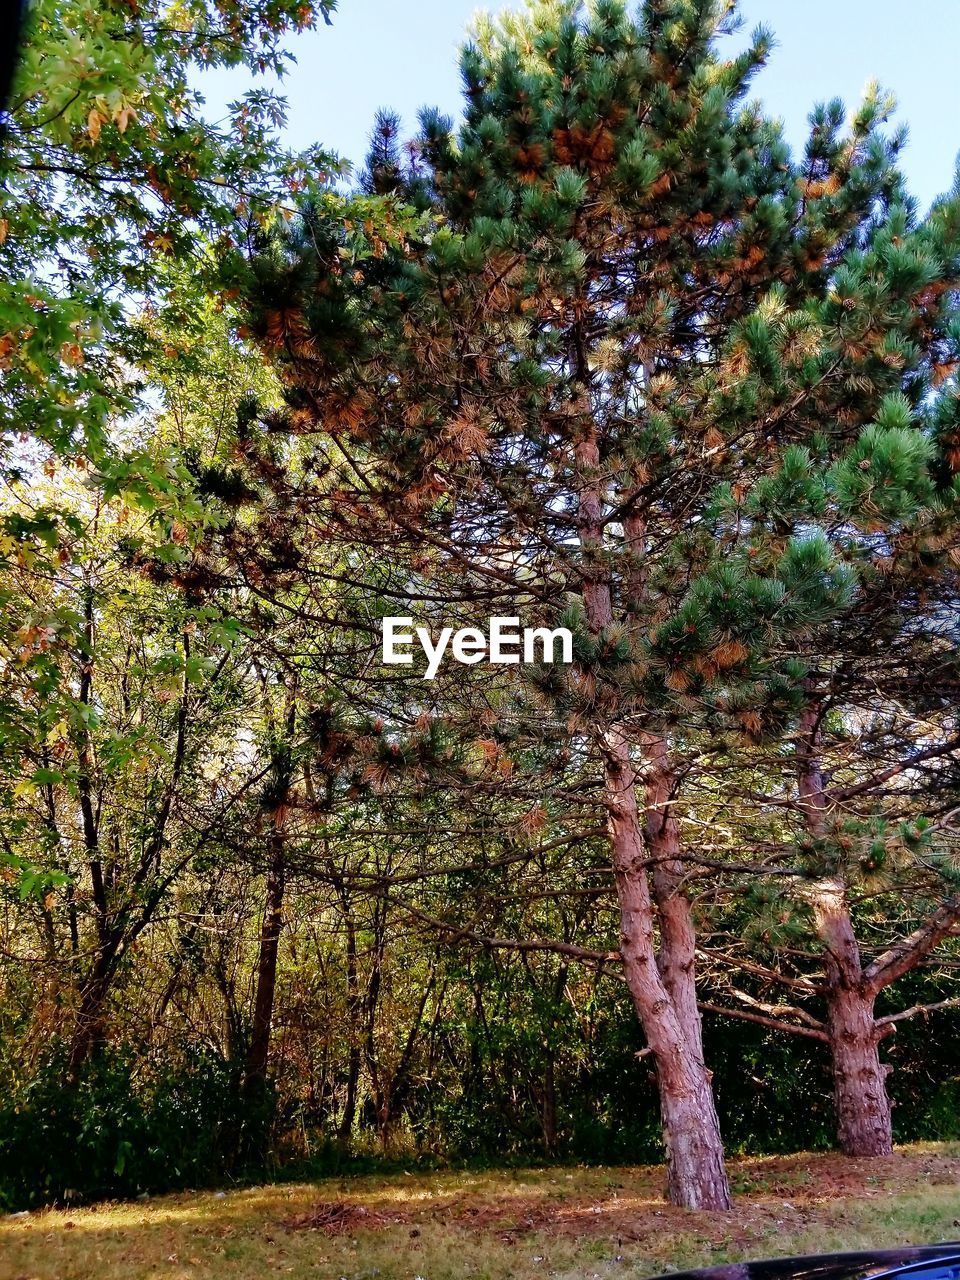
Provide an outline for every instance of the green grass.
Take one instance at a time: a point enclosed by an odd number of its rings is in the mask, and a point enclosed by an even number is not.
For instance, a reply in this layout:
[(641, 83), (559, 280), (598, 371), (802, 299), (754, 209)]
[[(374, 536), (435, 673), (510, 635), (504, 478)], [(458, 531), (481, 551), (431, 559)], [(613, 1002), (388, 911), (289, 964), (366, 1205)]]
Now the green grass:
[(349, 1178), (212, 1193), (184, 1194), (147, 1201), (9, 1216), (0, 1220), (0, 1280), (137, 1280), (141, 1276), (174, 1280), (260, 1280), (268, 1276), (339, 1280), (585, 1280), (650, 1276), (663, 1271), (773, 1255), (869, 1247), (960, 1238), (960, 1154), (955, 1147), (929, 1146), (905, 1148), (889, 1160), (857, 1161), (822, 1155), (741, 1160), (730, 1165), (738, 1199), (730, 1214), (699, 1214), (670, 1208), (661, 1200), (662, 1170), (647, 1168), (590, 1168), (495, 1172), (435, 1172)]

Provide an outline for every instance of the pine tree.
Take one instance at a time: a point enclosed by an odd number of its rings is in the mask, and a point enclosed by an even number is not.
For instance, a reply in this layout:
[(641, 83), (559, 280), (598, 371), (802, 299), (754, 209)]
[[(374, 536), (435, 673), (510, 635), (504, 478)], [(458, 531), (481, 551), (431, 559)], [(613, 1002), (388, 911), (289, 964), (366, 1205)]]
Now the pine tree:
[[(787, 794), (796, 851), (795, 875), (780, 863), (773, 905), (786, 927), (772, 926), (767, 942), (781, 940), (794, 959), (780, 955), (766, 976), (803, 996), (823, 999), (823, 1021), (781, 1022), (793, 1031), (822, 1038), (831, 1056), (839, 1146), (849, 1156), (888, 1155), (892, 1149), (891, 1104), (886, 1082), (892, 1066), (880, 1059), (880, 1046), (904, 1019), (926, 1013), (926, 1004), (877, 1014), (878, 998), (890, 1005), (889, 987), (931, 958), (956, 931), (960, 918), (955, 838), (949, 827), (956, 802), (958, 631), (960, 536), (957, 501), (960, 460), (954, 447), (958, 407), (956, 314), (948, 306), (939, 316), (900, 320), (903, 337), (920, 348), (902, 393), (888, 393), (855, 447), (824, 476), (824, 509), (858, 517), (834, 533), (857, 570), (857, 589), (850, 607), (813, 633), (805, 647), (806, 674), (790, 759), (792, 778), (779, 776), (783, 752), (767, 752), (763, 768), (776, 781), (768, 793), (781, 805)], [(870, 243), (870, 256), (910, 248), (916, 268), (933, 275), (950, 264), (953, 251), (956, 186), (951, 200), (939, 201), (925, 225), (916, 226), (902, 210)], [(811, 944), (820, 972), (798, 971), (796, 956)], [(926, 287), (938, 292), (948, 276)]]
[[(753, 946), (746, 994), (732, 984), (722, 995), (727, 1008), (824, 1043), (831, 1059), (839, 1147), (849, 1156), (882, 1156), (892, 1152), (893, 1126), (887, 1079), (893, 1068), (879, 1051), (901, 1022), (956, 1003), (938, 980), (933, 1001), (896, 1000), (891, 988), (921, 965), (935, 963), (960, 927), (960, 887), (954, 819), (960, 746), (956, 717), (960, 605), (956, 564), (960, 542), (952, 480), (938, 493), (927, 487), (927, 506), (885, 533), (885, 553), (863, 568), (855, 605), (812, 637), (802, 712), (795, 727), (792, 751), (762, 746), (755, 754), (751, 778), (728, 774), (724, 793), (741, 811), (742, 843), (753, 847), (755, 885), (747, 885), (748, 929)], [(941, 395), (955, 404), (956, 386), (945, 386)], [(941, 404), (931, 412), (934, 422), (944, 413)]]
[(804, 637), (852, 606), (865, 566), (882, 553), (884, 532), (925, 502), (931, 458), (923, 428), (930, 371), (950, 347), (949, 292), (957, 283), (960, 206), (947, 200), (920, 222), (895, 166), (903, 135), (887, 128), (893, 103), (872, 90), (845, 131), (838, 101), (816, 109), (804, 157), (793, 160), (777, 126), (745, 100), (771, 39), (760, 29), (744, 53), (725, 60), (717, 39), (734, 21), (731, 5), (710, 0), (647, 0), (635, 19), (620, 0), (533, 0), (524, 11), (481, 23), (462, 56), (466, 119), (457, 132), (437, 111), (422, 113), (417, 169), (380, 201), (340, 210), (333, 199), (306, 205), (287, 239), (262, 246), (245, 283), (253, 330), (287, 382), (289, 430), (323, 431), (363, 468), (336, 520), (358, 544), (373, 535), (426, 549), (434, 573), (495, 612), (571, 625), (577, 632), (576, 662), (563, 675), (535, 676), (572, 742), (589, 748), (601, 774), (619, 904), (622, 966), (658, 1077), (671, 1199), (679, 1206), (725, 1208), (730, 1200), (697, 1006), (694, 917), (684, 884), (685, 848), (675, 810), (679, 747), (693, 732), (730, 732), (751, 743), (787, 733), (804, 706)]

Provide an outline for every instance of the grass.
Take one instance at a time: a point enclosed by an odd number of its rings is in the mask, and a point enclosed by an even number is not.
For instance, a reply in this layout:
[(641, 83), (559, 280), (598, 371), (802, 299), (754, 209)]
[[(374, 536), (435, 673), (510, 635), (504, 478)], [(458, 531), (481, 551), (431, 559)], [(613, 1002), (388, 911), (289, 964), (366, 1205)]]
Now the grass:
[(336, 1179), (310, 1184), (258, 1187), (227, 1193), (190, 1193), (137, 1202), (14, 1215), (0, 1219), (0, 1280), (259, 1280), (271, 1276), (318, 1280), (611, 1280), (758, 1257), (956, 1239), (960, 1236), (960, 1147), (926, 1145), (903, 1148), (891, 1159), (860, 1161), (828, 1155), (742, 1159), (730, 1165), (737, 1203), (730, 1214), (700, 1214), (670, 1208), (661, 1199), (662, 1171), (654, 1168), (576, 1168), (483, 1173), (439, 1173)]

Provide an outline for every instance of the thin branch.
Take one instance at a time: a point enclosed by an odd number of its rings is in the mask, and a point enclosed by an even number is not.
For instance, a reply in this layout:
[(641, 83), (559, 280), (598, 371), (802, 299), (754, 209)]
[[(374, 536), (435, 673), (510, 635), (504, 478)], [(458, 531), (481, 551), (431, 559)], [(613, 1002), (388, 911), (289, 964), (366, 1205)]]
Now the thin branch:
[(722, 1016), (737, 1018), (776, 1030), (807, 1037), (826, 1044), (830, 1041), (825, 1031), (782, 1021), (771, 1017), (700, 1001), (697, 1006), (701, 1011), (715, 1013)]
[(908, 937), (892, 947), (874, 960), (864, 972), (864, 982), (867, 989), (874, 995), (909, 971), (951, 933), (960, 921), (960, 894), (944, 901), (924, 924)]
[(601, 951), (580, 947), (573, 944), (537, 939), (509, 939), (481, 934), (470, 928), (454, 925), (431, 916), (391, 896), (390, 901), (400, 910), (421, 922), (448, 935), (454, 941), (471, 941), (486, 949), (495, 950), (503, 949), (518, 952), (544, 952), (564, 955), (574, 959), (601, 964), (621, 961), (622, 957), (619, 951)]
[(885, 1016), (876, 1020), (876, 1026), (881, 1027), (890, 1026), (898, 1022), (910, 1019), (919, 1015), (924, 1015), (944, 1009), (960, 1006), (960, 996), (930, 1004), (916, 1005), (894, 1014)]

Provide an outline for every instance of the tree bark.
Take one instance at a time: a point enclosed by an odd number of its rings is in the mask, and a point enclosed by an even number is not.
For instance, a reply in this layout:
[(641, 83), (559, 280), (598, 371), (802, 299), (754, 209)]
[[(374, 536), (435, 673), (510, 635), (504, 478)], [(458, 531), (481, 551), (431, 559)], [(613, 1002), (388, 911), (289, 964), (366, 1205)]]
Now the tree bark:
[(338, 1129), (338, 1141), (345, 1147), (349, 1146), (355, 1120), (361, 1064), (360, 1027), (361, 1004), (356, 943), (356, 931), (352, 918), (348, 915), (349, 905), (344, 901), (346, 932), (346, 1004), (348, 1019), (348, 1058), (345, 1101)]
[(845, 1155), (861, 1157), (887, 1156), (893, 1152), (891, 1106), (886, 1087), (886, 1078), (892, 1068), (880, 1062), (878, 1049), (880, 1036), (875, 1020), (873, 999), (856, 992), (839, 991), (829, 1000), (827, 1023), (830, 1038), (839, 1145)]
[[(77, 737), (78, 793), (85, 850), (90, 873), (91, 897), (96, 930), (96, 949), (90, 969), (80, 986), (80, 1002), (68, 1054), (67, 1079), (74, 1082), (86, 1061), (105, 1041), (105, 1011), (124, 953), (149, 923), (162, 897), (160, 865), (170, 815), (185, 761), (188, 700), (190, 690), (188, 678), (189, 633), (183, 632), (184, 670), (175, 724), (175, 748), (169, 781), (126, 895), (118, 893), (120, 849), (115, 836), (113, 856), (104, 858), (100, 837), (99, 800), (94, 791), (95, 758), (91, 731), (85, 722)], [(85, 649), (79, 679), (79, 702), (92, 705), (96, 630), (93, 587), (88, 584), (83, 588)], [(75, 900), (71, 899), (71, 928), (75, 950), (78, 945)]]
[[(697, 1105), (703, 1123), (716, 1129), (716, 1142), (722, 1149), (711, 1084), (712, 1075), (705, 1067), (702, 1040), (702, 1023), (696, 989), (696, 931), (689, 899), (683, 890), (680, 831), (672, 806), (676, 778), (670, 760), (666, 741), (661, 736), (645, 735), (643, 743), (646, 774), (647, 841), (653, 865), (652, 881), (660, 932), (660, 947), (657, 958), (659, 972), (678, 1015), (690, 1056), (703, 1072), (705, 1095)], [(673, 1127), (686, 1125), (682, 1109)]]
[(548, 1050), (542, 1076), (540, 1115), (545, 1155), (552, 1156), (556, 1154), (558, 1142), (557, 1103), (555, 1060), (552, 1050)]
[[(107, 882), (101, 857), (99, 824), (94, 794), (94, 755), (89, 723), (84, 719), (76, 740), (78, 770), (77, 787), (85, 851), (90, 875), (91, 895), (96, 931), (96, 949), (89, 972), (81, 982), (79, 1007), (71, 1037), (67, 1063), (67, 1080), (75, 1081), (81, 1068), (104, 1037), (104, 1008), (112, 981), (117, 944), (115, 929), (111, 927), (111, 913), (107, 895)], [(81, 662), (79, 684), (79, 701), (85, 706), (91, 705), (93, 694), (93, 672), (96, 634), (93, 587), (86, 582), (82, 588), (85, 648)]]
[(271, 754), (272, 796), (268, 845), (268, 865), (250, 1042), (245, 1063), (244, 1080), (246, 1090), (264, 1086), (267, 1079), (278, 968), (279, 943), (283, 925), (283, 907), (285, 887), (287, 822), (293, 795), (292, 743), (296, 720), (297, 704), (293, 689), (287, 689), (282, 729), (271, 732)]
[(283, 902), (285, 886), (285, 858), (283, 824), (283, 805), (274, 814), (270, 840), (271, 853), (266, 882), (264, 912), (261, 933), (257, 972), (257, 979), (250, 1042), (245, 1065), (245, 1080), (247, 1088), (266, 1081), (269, 1059), (278, 964), (279, 944), (283, 921)]
[(672, 807), (676, 778), (665, 738), (647, 733), (643, 739), (643, 747), (646, 781), (646, 837), (652, 862), (652, 884), (660, 931), (660, 947), (657, 959), (663, 982), (681, 1017), (686, 1031), (693, 1041), (702, 1060), (702, 1024), (696, 990), (696, 930), (690, 903), (682, 884), (681, 838), (678, 823)]
[(608, 735), (605, 777), (610, 818), (612, 853), (621, 917), (621, 950), (626, 981), (656, 1064), (666, 1158), (668, 1196), (672, 1204), (685, 1208), (723, 1210), (732, 1207), (710, 1075), (702, 1059), (699, 1013), (693, 1021), (685, 1004), (675, 1004), (658, 969), (654, 940), (654, 912), (647, 875), (647, 857), (638, 810), (633, 770), (626, 743), (620, 735)]
[[(883, 1033), (877, 1025), (874, 1010), (877, 991), (867, 979), (850, 914), (845, 885), (838, 877), (819, 880), (809, 892), (816, 932), (823, 948), (827, 1034), (829, 1039), (839, 1146), (845, 1155), (860, 1157), (886, 1156), (892, 1153), (892, 1108), (885, 1081), (892, 1068), (880, 1062), (879, 1045)], [(819, 710), (812, 704), (801, 716), (798, 741), (799, 795), (808, 831), (817, 838), (827, 834), (827, 805), (819, 751)]]
[(891, 1068), (880, 1062), (879, 1045), (882, 1034), (874, 1014), (875, 995), (865, 980), (859, 950), (841, 883), (821, 880), (813, 890), (812, 903), (817, 934), (824, 946), (827, 1015), (826, 1024), (829, 1038), (839, 1145), (845, 1155), (863, 1157), (884, 1156), (892, 1153), (891, 1105), (885, 1082)]
[[(674, 965), (674, 947), (668, 943), (670, 979), (681, 998), (675, 1001), (659, 968), (654, 938), (655, 914), (648, 876), (648, 856), (637, 796), (636, 776), (626, 735), (619, 727), (609, 726), (598, 734), (604, 761), (604, 795), (608, 816), (612, 858), (620, 911), (622, 964), (628, 988), (656, 1065), (666, 1157), (668, 1198), (672, 1204), (685, 1208), (723, 1210), (732, 1207), (711, 1077), (703, 1061), (699, 1012), (686, 998), (687, 984), (693, 980), (692, 964), (684, 980), (681, 963)], [(584, 563), (581, 592), (587, 621), (595, 636), (612, 625), (613, 615), (609, 573), (603, 562), (603, 505), (595, 478), (601, 462), (594, 428), (576, 446), (575, 455), (581, 479), (578, 528)], [(576, 352), (581, 380), (588, 385), (585, 363)], [(673, 935), (673, 921), (661, 923), (665, 938)]]
[(67, 1062), (67, 1081), (75, 1081), (82, 1067), (105, 1040), (104, 1009), (111, 988), (114, 971), (114, 953), (107, 943), (99, 947), (91, 972), (81, 988), (79, 1005), (70, 1044)]

